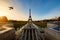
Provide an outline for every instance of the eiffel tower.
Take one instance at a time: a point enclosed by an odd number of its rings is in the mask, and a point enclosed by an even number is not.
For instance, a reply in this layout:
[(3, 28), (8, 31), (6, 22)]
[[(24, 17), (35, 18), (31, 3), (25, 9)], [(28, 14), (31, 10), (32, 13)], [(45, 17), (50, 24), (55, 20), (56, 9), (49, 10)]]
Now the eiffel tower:
[(31, 11), (31, 9), (29, 9), (29, 17), (28, 22), (32, 22)]
[(40, 38), (41, 35), (38, 27), (32, 22), (31, 13), (31, 9), (29, 9), (29, 16), (28, 23), (20, 29), (23, 31), (20, 32), (20, 36), (19, 36), (18, 40), (41, 40), (41, 36)]

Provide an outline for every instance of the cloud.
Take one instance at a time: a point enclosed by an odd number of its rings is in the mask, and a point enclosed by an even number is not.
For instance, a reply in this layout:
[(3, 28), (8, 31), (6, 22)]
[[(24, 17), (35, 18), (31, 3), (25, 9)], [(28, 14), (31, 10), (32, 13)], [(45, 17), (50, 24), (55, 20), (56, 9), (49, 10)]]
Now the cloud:
[(60, 16), (60, 7), (58, 7), (54, 9), (47, 13), (48, 14), (44, 16), (43, 15), (41, 19), (49, 19), (53, 18), (58, 17)]
[(56, 7), (58, 8), (55, 8), (49, 11), (49, 12), (42, 16), (37, 16), (39, 15), (35, 16), (37, 15), (33, 15), (32, 19), (33, 17), (33, 20), (39, 20), (48, 19), (55, 18), (60, 16), (60, 7)]

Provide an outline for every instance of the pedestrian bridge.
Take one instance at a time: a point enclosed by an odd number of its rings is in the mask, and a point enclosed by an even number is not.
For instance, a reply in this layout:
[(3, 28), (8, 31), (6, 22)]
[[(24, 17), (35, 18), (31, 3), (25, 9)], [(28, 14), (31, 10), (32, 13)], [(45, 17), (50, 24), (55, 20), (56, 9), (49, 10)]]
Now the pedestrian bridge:
[(41, 36), (39, 35), (41, 35), (39, 29), (35, 24), (31, 23), (27, 23), (21, 31), (22, 31), (19, 36), (18, 40), (41, 40)]

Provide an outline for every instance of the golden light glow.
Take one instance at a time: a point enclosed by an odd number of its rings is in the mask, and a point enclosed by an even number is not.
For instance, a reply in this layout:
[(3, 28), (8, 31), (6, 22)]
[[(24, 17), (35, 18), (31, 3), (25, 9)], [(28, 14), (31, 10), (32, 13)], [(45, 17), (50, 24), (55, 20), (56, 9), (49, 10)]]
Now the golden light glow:
[(19, 12), (16, 8), (15, 10), (15, 6), (13, 10), (9, 10), (10, 5), (11, 6), (8, 2), (0, 0), (0, 16), (5, 16), (9, 19), (20, 20), (26, 20), (25, 16), (26, 15), (22, 13), (24, 13), (20, 8)]
[(8, 8), (6, 7), (10, 6), (5, 2), (1, 0), (0, 3), (0, 16), (6, 16), (8, 12)]
[(6, 14), (6, 12), (4, 10), (0, 10), (0, 16), (5, 16)]

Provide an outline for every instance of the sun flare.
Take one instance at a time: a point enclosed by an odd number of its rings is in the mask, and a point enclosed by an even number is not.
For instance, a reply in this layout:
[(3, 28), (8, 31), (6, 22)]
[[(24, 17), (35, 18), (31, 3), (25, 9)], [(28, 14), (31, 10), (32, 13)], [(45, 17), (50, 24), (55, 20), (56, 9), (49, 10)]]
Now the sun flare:
[(5, 16), (6, 14), (6, 12), (4, 10), (0, 10), (0, 16)]

